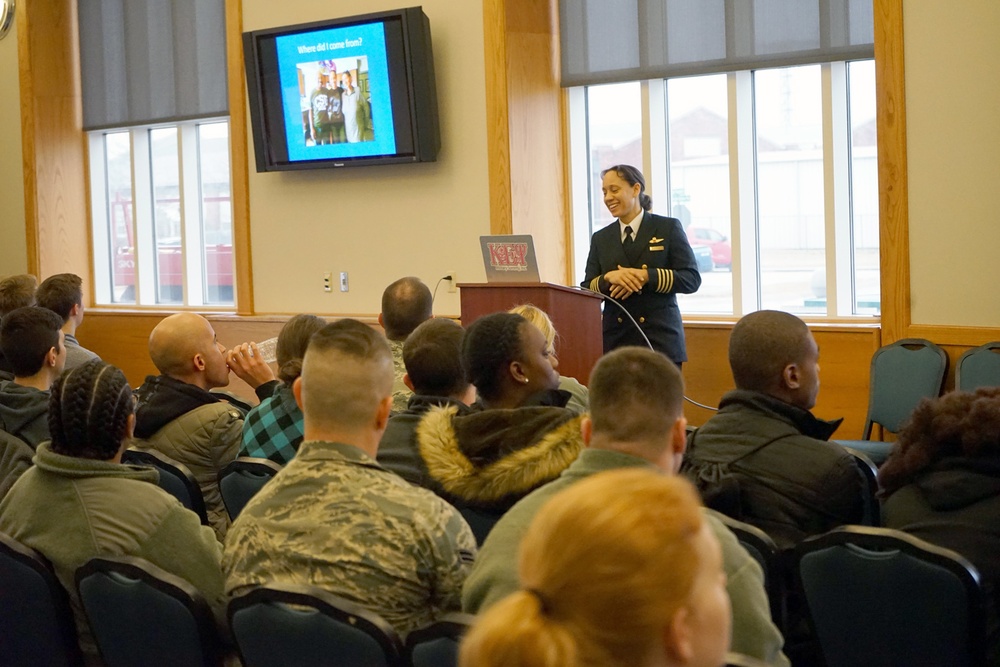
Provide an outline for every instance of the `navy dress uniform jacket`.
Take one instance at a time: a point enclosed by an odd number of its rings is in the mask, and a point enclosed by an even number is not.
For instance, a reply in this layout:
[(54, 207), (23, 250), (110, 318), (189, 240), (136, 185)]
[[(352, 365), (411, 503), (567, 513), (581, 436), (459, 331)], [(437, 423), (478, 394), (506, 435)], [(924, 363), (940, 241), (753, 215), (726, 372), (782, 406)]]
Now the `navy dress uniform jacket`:
[[(621, 266), (647, 270), (649, 280), (642, 290), (618, 302), (632, 315), (654, 348), (676, 363), (687, 361), (682, 321), (676, 298), (676, 293), (693, 293), (700, 287), (701, 279), (696, 260), (679, 220), (652, 214), (646, 211), (631, 248), (627, 253), (621, 241), (620, 227), (617, 221), (594, 233), (582, 286), (605, 295), (610, 295), (611, 285), (604, 278), (605, 274)], [(640, 333), (619, 308), (606, 304), (603, 317), (603, 340), (605, 352), (627, 345), (646, 345)]]

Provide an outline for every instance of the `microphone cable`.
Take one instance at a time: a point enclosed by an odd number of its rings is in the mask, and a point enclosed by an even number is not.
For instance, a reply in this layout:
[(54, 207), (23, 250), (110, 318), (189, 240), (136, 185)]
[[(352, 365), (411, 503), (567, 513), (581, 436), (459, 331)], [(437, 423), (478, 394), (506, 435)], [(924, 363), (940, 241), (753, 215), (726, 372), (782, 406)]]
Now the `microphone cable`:
[[(605, 303), (612, 303), (625, 314), (644, 340), (648, 348), (652, 351), (657, 352), (653, 347), (649, 339), (629, 311), (620, 302), (609, 295), (580, 286), (574, 285), (571, 288), (600, 296)], [(718, 407), (712, 407), (698, 402), (692, 399), (685, 394), (683, 398), (689, 403), (697, 407), (713, 412), (718, 411)]]

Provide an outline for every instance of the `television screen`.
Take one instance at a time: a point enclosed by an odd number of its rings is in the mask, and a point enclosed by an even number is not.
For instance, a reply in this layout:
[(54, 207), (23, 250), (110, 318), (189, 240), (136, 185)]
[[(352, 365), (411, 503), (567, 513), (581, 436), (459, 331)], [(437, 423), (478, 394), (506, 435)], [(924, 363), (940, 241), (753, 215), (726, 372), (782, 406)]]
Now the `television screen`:
[(258, 171), (316, 168), (435, 160), (440, 144), (429, 23), (420, 7), (244, 33), (244, 39), (251, 117)]

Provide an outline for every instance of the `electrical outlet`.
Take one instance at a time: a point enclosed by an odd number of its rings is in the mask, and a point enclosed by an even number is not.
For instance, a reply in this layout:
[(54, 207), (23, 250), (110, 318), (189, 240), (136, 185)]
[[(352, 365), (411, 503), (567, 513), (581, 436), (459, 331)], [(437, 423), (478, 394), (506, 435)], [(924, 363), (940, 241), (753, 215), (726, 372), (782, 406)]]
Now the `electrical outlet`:
[(345, 272), (340, 272), (340, 292), (349, 292), (348, 272), (344, 271)]
[(448, 291), (451, 293), (455, 293), (457, 290), (457, 277), (456, 272), (453, 270), (448, 272), (450, 276)]
[(327, 272), (323, 274), (323, 292), (332, 292), (332, 278), (333, 274), (331, 272)]

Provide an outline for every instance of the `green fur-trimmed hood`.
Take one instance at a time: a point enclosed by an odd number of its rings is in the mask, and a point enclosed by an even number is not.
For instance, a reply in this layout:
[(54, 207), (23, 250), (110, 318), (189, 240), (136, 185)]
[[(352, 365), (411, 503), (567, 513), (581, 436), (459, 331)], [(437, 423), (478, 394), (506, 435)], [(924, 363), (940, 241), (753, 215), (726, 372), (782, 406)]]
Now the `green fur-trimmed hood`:
[(511, 504), (539, 486), (555, 478), (576, 459), (583, 446), (580, 425), (582, 417), (563, 408), (539, 407), (488, 410), (459, 416), (454, 406), (431, 409), (418, 425), (416, 433), (419, 451), (431, 478), (445, 494), (465, 503), (492, 508)]

